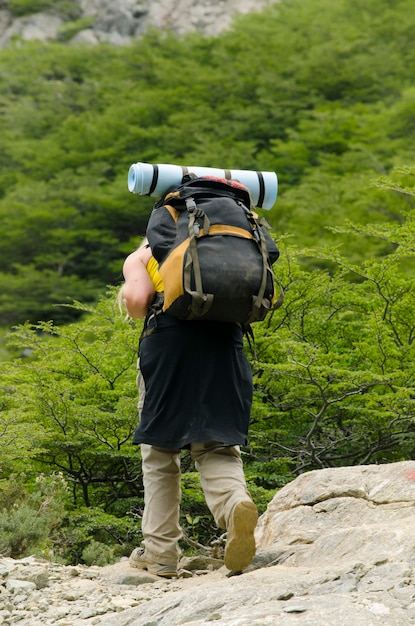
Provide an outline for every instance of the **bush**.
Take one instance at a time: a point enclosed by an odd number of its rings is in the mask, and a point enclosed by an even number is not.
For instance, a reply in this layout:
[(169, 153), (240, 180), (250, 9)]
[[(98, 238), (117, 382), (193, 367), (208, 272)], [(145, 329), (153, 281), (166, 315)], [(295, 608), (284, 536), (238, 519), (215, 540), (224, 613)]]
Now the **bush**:
[(84, 30), (89, 28), (92, 24), (94, 20), (90, 17), (80, 18), (80, 19), (64, 23), (59, 30), (58, 37), (60, 41), (64, 42), (68, 41), (74, 37), (80, 32)]
[(61, 475), (53, 475), (49, 477), (42, 475), (36, 478), (31, 491), (29, 487), (25, 485), (26, 475), (12, 476), (6, 481), (0, 482), (0, 554), (17, 559), (32, 554), (49, 558), (54, 555), (54, 542), (58, 528), (62, 525), (65, 514), (64, 501), (67, 490), (67, 486)]
[(128, 555), (141, 541), (141, 526), (131, 515), (120, 518), (106, 513), (100, 508), (84, 508), (72, 512), (67, 519), (64, 527), (60, 528), (60, 556), (65, 562), (73, 564), (82, 563), (89, 565), (105, 565), (114, 562), (122, 556)]
[(45, 10), (51, 6), (52, 2), (49, 0), (10, 0), (8, 5), (10, 10), (14, 16), (18, 17), (26, 15), (30, 15)]
[(8, 7), (14, 16), (19, 17), (27, 15), (31, 15), (43, 11), (47, 11), (59, 14), (70, 19), (76, 19), (80, 14), (80, 7), (78, 2), (69, 0), (10, 0)]
[(82, 553), (82, 560), (85, 565), (90, 566), (94, 565), (97, 566), (104, 566), (110, 564), (114, 562), (114, 549), (107, 545), (103, 543), (92, 540), (84, 549)]

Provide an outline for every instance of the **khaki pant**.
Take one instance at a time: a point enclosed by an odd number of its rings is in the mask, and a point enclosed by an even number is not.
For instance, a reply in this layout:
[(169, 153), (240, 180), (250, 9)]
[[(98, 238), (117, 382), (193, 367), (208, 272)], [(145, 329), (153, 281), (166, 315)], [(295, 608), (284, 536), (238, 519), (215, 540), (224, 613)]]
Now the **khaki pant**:
[[(181, 490), (180, 450), (165, 449), (141, 443), (144, 490), (144, 512), (142, 522), (143, 543), (147, 557), (159, 563), (176, 565), (180, 556), (178, 541), (182, 536), (179, 521)], [(238, 502), (251, 500), (246, 486), (239, 446), (225, 446), (218, 442), (211, 441), (203, 443), (192, 443), (190, 452), (200, 476), (205, 499), (218, 527), (226, 529), (233, 508)]]

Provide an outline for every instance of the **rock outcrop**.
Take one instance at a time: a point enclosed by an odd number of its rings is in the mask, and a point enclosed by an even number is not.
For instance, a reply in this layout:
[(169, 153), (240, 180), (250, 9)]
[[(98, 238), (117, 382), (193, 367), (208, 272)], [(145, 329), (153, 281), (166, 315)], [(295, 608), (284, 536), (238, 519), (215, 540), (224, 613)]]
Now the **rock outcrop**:
[[(33, 558), (16, 561), (0, 557), (0, 624), (26, 626), (170, 626), (185, 624), (189, 626), (272, 626), (279, 624), (286, 626), (409, 626), (415, 623), (415, 460), (400, 463), (320, 470), (303, 474), (277, 493), (259, 521), (256, 535), (258, 551), (254, 561), (241, 576), (228, 577), (224, 566), (185, 578), (171, 581), (163, 580), (131, 568), (126, 561), (105, 567), (66, 567), (39, 561)], [(186, 569), (192, 568), (192, 562), (185, 561)]]
[(209, 0), (121, 0), (79, 0), (78, 17), (64, 15), (54, 11), (37, 13), (13, 19), (13, 13), (8, 9), (8, 0), (0, 0), (0, 48), (8, 45), (15, 39), (48, 41), (68, 39), (72, 43), (93, 43), (106, 42), (116, 45), (128, 44), (151, 28), (170, 31), (180, 34), (195, 32), (216, 36), (231, 25), (233, 17), (237, 14), (260, 10), (277, 0), (220, 0), (216, 2)]

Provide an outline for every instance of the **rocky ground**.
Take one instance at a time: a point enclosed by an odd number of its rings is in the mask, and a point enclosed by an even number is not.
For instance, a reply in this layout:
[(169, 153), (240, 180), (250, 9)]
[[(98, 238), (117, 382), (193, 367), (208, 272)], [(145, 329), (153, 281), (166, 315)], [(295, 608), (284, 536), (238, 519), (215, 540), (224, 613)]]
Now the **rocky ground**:
[(214, 562), (210, 563), (196, 559), (189, 559), (183, 563), (190, 568), (207, 567), (212, 571), (196, 569), (182, 573), (178, 580), (167, 580), (130, 567), (126, 558), (115, 565), (103, 567), (89, 567), (80, 565), (71, 567), (55, 564), (32, 557), (19, 560), (0, 558), (0, 626), (15, 624), (22, 626), (83, 626), (100, 624), (103, 615), (110, 619), (125, 610), (135, 607), (152, 599), (161, 599), (170, 591), (201, 585), (208, 575), (216, 580), (225, 577), (224, 573), (213, 572)]
[(146, 626), (213, 626), (276, 626), (409, 626), (415, 624), (414, 572), (402, 567), (380, 569), (374, 576), (370, 568), (361, 564), (332, 568), (295, 568), (261, 563), (261, 554), (257, 563), (258, 569), (230, 578), (224, 568), (214, 571), (186, 573), (186, 577), (175, 580), (164, 580), (131, 568), (126, 561), (107, 567), (69, 567), (43, 562), (31, 557), (18, 561), (0, 558), (0, 574), (4, 582), (0, 587), (0, 625), (5, 626)]
[(127, 560), (106, 567), (64, 566), (41, 561), (31, 557), (18, 561), (0, 556), (0, 626), (180, 626), (410, 626), (415, 626), (415, 460), (391, 464), (325, 469), (303, 474), (278, 491), (259, 520), (256, 532), (257, 554), (253, 562), (241, 576), (229, 576), (220, 560), (182, 559), (182, 577), (174, 580), (164, 580), (130, 567)]

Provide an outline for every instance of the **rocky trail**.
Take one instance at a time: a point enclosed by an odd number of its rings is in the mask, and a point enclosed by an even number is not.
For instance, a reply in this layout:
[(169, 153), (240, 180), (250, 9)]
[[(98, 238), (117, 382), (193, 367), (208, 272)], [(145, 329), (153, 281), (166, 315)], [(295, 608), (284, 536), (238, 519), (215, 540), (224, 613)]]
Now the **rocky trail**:
[(231, 626), (415, 626), (415, 460), (398, 463), (318, 470), (301, 475), (277, 493), (260, 519), (256, 530), (257, 554), (253, 562), (242, 575), (229, 577), (220, 562), (194, 558), (181, 560), (185, 576), (174, 580), (164, 580), (131, 567), (126, 559), (106, 567), (64, 566), (29, 557), (18, 561), (0, 556), (0, 626), (41, 626)]

